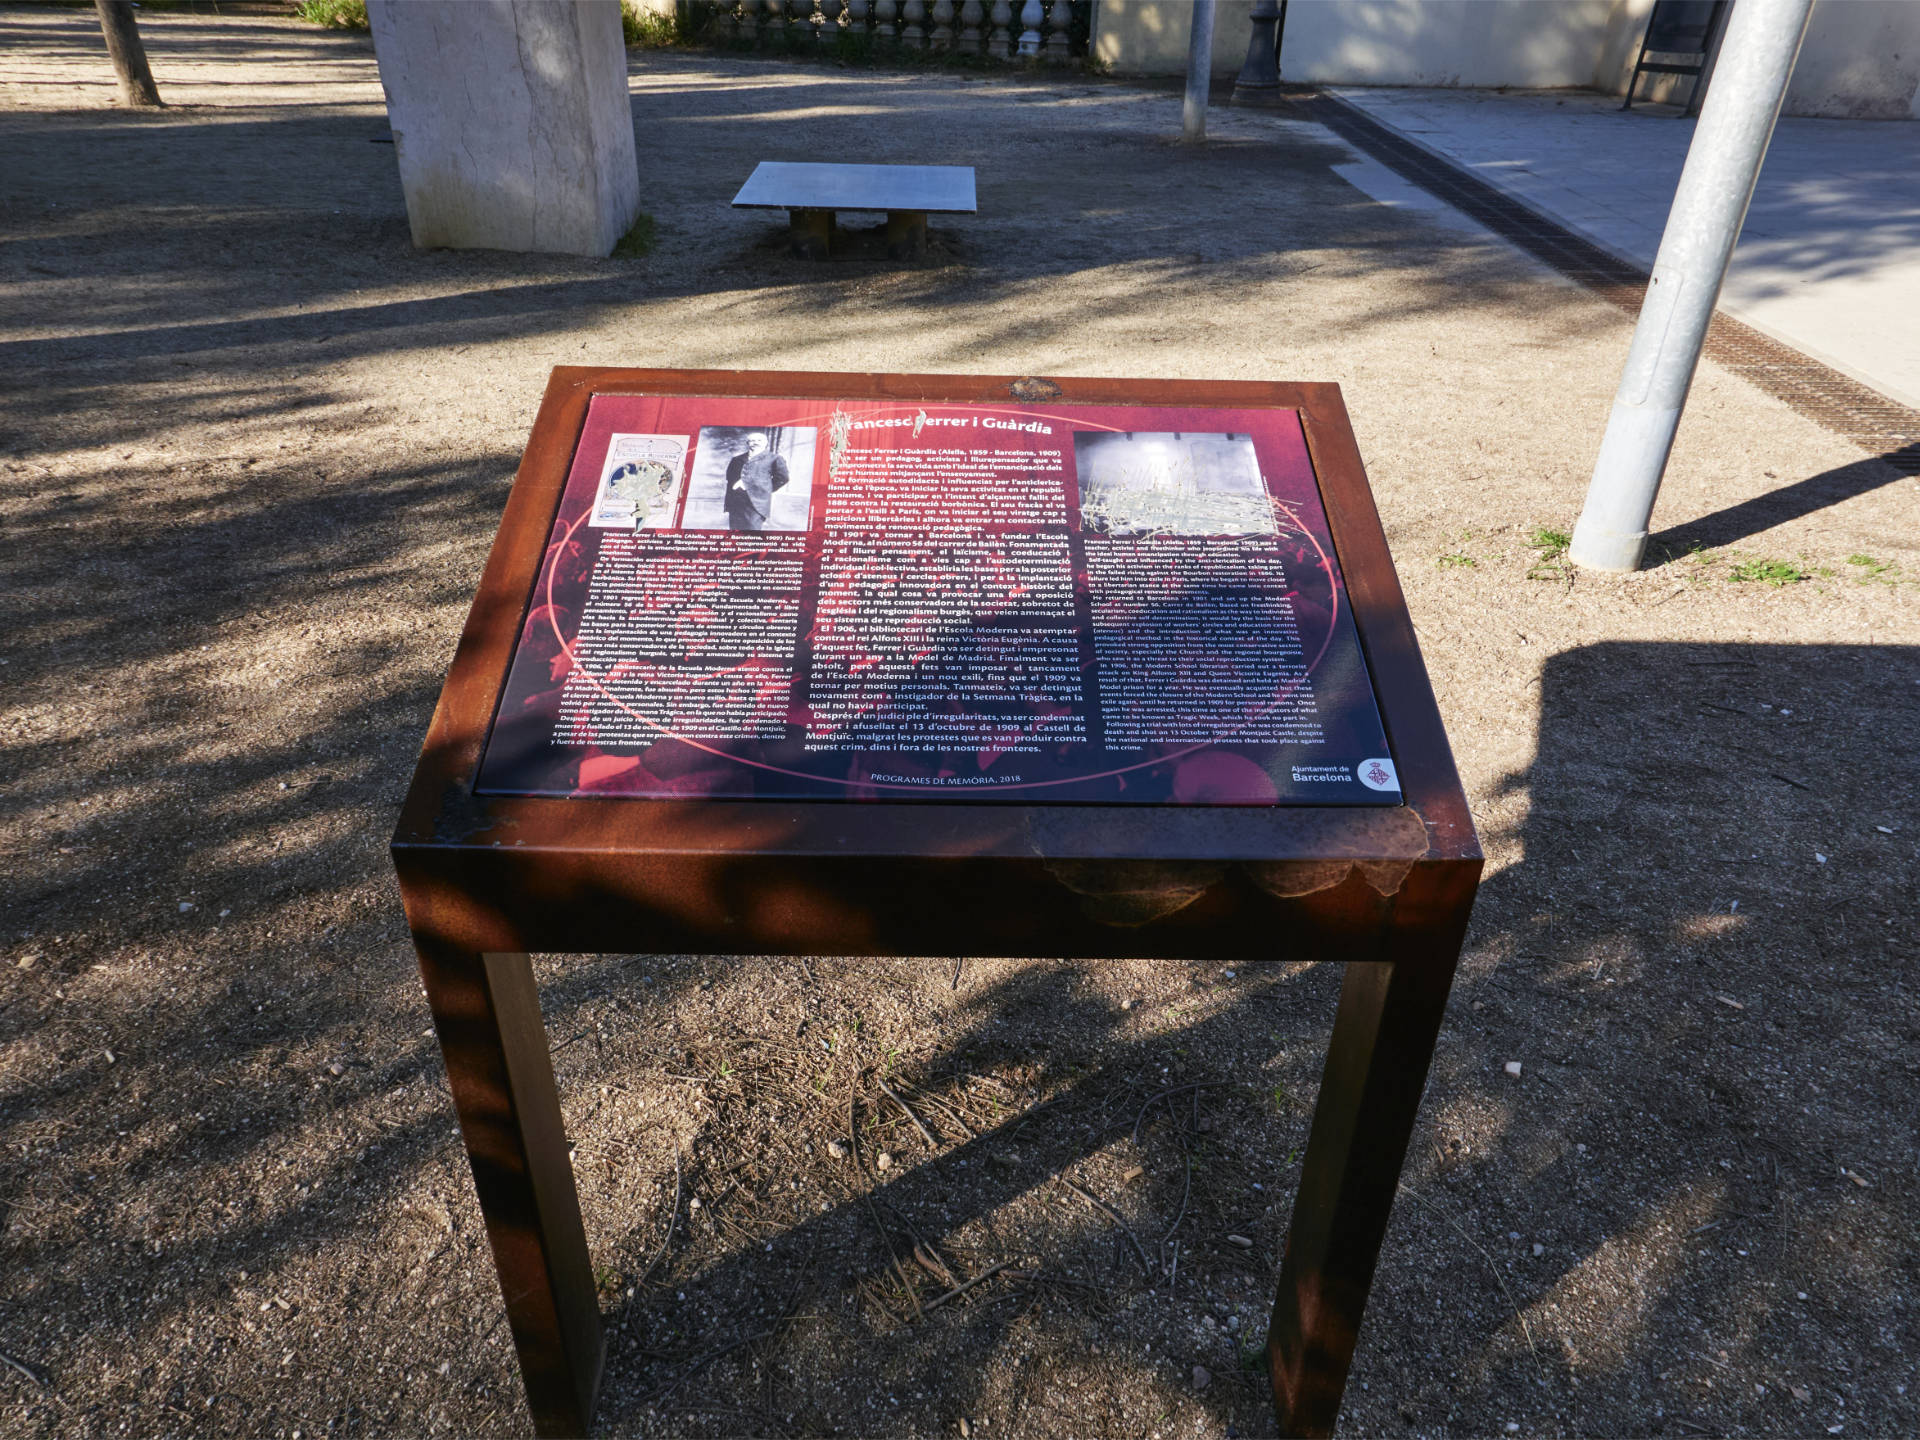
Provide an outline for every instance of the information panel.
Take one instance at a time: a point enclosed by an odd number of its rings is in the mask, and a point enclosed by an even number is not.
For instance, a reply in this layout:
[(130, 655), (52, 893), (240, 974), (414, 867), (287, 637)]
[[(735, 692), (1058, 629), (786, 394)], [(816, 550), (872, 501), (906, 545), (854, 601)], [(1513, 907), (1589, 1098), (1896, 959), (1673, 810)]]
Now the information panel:
[(478, 788), (488, 794), (1213, 805), (1402, 804), (1296, 411), (1158, 406), (984, 405), (605, 395), (593, 398), (481, 765)]

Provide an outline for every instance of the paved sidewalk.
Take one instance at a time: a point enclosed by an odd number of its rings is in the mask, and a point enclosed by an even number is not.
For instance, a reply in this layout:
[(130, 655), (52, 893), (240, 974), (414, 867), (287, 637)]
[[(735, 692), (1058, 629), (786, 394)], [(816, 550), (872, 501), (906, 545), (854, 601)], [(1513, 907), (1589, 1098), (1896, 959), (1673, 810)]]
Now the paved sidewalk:
[[(1722, 298), (1722, 309), (1911, 407), (1920, 403), (1920, 233), (1920, 124), (1787, 118), (1779, 123)], [(1695, 124), (1659, 107), (1622, 112), (1617, 98), (1587, 93), (1348, 88), (1334, 92), (1369, 115), (1627, 260), (1651, 266)]]

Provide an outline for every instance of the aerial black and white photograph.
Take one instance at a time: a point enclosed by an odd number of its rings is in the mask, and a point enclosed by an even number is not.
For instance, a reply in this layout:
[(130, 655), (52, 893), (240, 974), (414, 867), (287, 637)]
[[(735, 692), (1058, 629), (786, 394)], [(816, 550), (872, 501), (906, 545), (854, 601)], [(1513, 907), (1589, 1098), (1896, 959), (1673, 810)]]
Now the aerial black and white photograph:
[(1274, 516), (1250, 435), (1229, 433), (1076, 431), (1073, 436), (1082, 528), (1088, 532), (1114, 536), (1185, 535), (1274, 535)]

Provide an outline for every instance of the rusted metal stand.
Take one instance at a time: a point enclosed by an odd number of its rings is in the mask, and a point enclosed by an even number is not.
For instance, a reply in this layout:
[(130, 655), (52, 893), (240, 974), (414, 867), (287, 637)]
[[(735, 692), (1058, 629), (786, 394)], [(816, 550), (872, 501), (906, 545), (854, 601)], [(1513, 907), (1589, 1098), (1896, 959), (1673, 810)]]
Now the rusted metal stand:
[[(1478, 875), (1453, 880), (1466, 885), (1466, 895), (1433, 895), (1436, 904), (1395, 936), (1390, 961), (1348, 963), (1291, 1219), (1267, 1346), (1269, 1373), (1282, 1434), (1303, 1438), (1333, 1434), (1364, 1310), (1439, 1031)], [(1440, 876), (1421, 876), (1404, 887), (1398, 901), (1416, 906), (1422, 897), (1406, 893), (1413, 888), (1449, 888)]]
[(549, 1046), (527, 953), (480, 953), (415, 930), (416, 948), (503, 1294), (535, 1431), (540, 1436), (583, 1436), (588, 1430), (601, 1379), (604, 1342), (594, 1281), (553, 1075)]
[(512, 796), (475, 794), (474, 781), (590, 396), (598, 393), (815, 396), (1010, 405), (1037, 382), (1006, 377), (821, 375), (556, 369), (447, 681), (392, 845), (396, 868), (496, 1264), (536, 1433), (582, 1435), (590, 1427), (605, 1354), (596, 1291), (528, 952), (1344, 960), (1347, 968), (1284, 1257), (1267, 1351), (1279, 1424), (1291, 1436), (1331, 1434), (1482, 865), (1479, 848), (1337, 387), (1057, 379), (1057, 404), (1267, 405), (1298, 409), (1405, 804), (1367, 808), (1296, 806), (1159, 807)]

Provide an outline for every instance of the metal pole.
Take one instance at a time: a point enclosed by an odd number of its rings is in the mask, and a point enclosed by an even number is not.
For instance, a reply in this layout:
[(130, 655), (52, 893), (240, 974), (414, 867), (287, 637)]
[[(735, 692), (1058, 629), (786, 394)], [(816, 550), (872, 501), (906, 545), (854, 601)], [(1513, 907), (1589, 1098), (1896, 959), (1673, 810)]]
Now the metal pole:
[(1209, 96), (1216, 0), (1193, 0), (1193, 7), (1183, 111), (1183, 139), (1190, 142), (1204, 141), (1206, 132), (1206, 110)]
[(1806, 28), (1814, 0), (1741, 0), (1732, 7), (1713, 82), (1691, 143), (1650, 279), (1588, 493), (1568, 552), (1576, 565), (1624, 572), (1638, 569), (1647, 538), (1651, 513), (1711, 317)]

